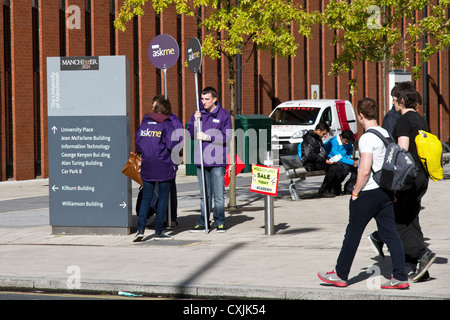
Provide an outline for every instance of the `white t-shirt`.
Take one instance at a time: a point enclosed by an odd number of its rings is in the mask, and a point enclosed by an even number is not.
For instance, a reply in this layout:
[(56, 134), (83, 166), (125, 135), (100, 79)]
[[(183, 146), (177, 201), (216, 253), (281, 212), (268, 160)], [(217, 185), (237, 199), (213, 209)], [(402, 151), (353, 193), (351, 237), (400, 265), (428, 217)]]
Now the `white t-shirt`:
[[(386, 151), (386, 148), (383, 142), (379, 137), (372, 133), (366, 131), (361, 137), (358, 144), (360, 157), (361, 159), (361, 153), (372, 153), (373, 157), (372, 168), (375, 172), (381, 169), (384, 159)], [(367, 182), (362, 191), (372, 190), (380, 187), (374, 180), (372, 176), (373, 172), (371, 171), (369, 178)], [(374, 127), (370, 127), (370, 129), (374, 129), (382, 133), (385, 137), (389, 137), (388, 132), (383, 128), (379, 126)]]

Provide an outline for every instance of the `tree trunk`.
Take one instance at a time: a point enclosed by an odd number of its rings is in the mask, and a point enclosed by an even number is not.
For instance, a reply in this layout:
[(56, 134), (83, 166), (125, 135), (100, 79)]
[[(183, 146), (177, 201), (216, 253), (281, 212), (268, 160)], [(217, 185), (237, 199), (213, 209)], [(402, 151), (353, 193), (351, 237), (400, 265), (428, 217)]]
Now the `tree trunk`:
[(235, 79), (234, 56), (227, 56), (228, 62), (229, 75), (230, 97), (230, 114), (232, 126), (232, 132), (230, 144), (230, 169), (229, 176), (230, 174), (229, 195), (229, 201), (228, 208), (232, 210), (237, 209), (236, 194), (236, 158), (235, 135)]

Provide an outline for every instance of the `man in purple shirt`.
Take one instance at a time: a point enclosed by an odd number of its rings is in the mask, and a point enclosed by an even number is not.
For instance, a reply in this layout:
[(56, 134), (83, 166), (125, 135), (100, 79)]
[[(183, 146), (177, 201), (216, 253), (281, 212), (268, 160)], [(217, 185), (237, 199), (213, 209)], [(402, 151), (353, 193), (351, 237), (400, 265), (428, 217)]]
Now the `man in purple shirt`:
[[(195, 112), (191, 117), (188, 126), (188, 131), (195, 140), (203, 142), (195, 144), (194, 161), (197, 167), (197, 175), (201, 190), (201, 215), (197, 224), (190, 232), (200, 232), (205, 231), (205, 217), (206, 215), (209, 224), (209, 215), (212, 204), (212, 198), (214, 198), (214, 225), (218, 232), (225, 232), (224, 190), (225, 190), (224, 176), (226, 167), (227, 151), (227, 143), (231, 138), (231, 131), (232, 127), (230, 115), (220, 104), (217, 100), (217, 91), (211, 87), (206, 87), (202, 92), (201, 97), (200, 110)], [(201, 164), (203, 162), (205, 179), (206, 203), (207, 209), (203, 205), (203, 201), (204, 197), (202, 183), (202, 175)], [(202, 148), (203, 159), (200, 158), (200, 144)], [(201, 132), (197, 129), (201, 125)]]

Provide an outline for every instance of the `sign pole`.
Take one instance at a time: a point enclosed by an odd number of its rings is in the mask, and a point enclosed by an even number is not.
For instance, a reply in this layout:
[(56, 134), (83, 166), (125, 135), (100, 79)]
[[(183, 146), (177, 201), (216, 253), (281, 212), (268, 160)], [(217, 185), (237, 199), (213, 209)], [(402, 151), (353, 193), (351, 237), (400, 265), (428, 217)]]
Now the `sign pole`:
[[(265, 204), (265, 234), (268, 235), (273, 235), (274, 233), (274, 197), (271, 195), (267, 195), (266, 193), (264, 202)], [(265, 165), (269, 166), (273, 165), (273, 161), (271, 157), (271, 152), (269, 151), (270, 152), (266, 152), (266, 156)]]
[(167, 69), (163, 69), (164, 83), (164, 94), (166, 101), (167, 99), (167, 90), (168, 92), (167, 87)]
[[(169, 191), (169, 197), (167, 211), (167, 226), (170, 227), (172, 222), (171, 223), (172, 219), (171, 209), (172, 211), (171, 200), (172, 195)], [(167, 69), (165, 68), (163, 69), (164, 85), (164, 96), (167, 101), (167, 91), (168, 93), (167, 86)]]
[[(166, 100), (168, 96), (167, 83), (167, 69), (173, 66), (178, 61), (179, 55), (179, 47), (177, 42), (171, 35), (161, 34), (153, 38), (148, 48), (148, 55), (150, 60), (154, 66), (163, 71), (164, 83), (164, 96)], [(167, 226), (171, 226), (171, 198), (173, 195), (169, 193), (168, 211), (167, 222)]]
[[(195, 80), (196, 102), (197, 111), (200, 111), (199, 100), (198, 76), (198, 72), (200, 69), (202, 61), (202, 53), (200, 41), (195, 37), (190, 39), (187, 48), (187, 61), (189, 70), (194, 73)], [(210, 210), (207, 206), (207, 199), (205, 181), (205, 173), (203, 159), (203, 140), (197, 140), (199, 144), (200, 153), (201, 169), (201, 176), (203, 199), (203, 203), (205, 219), (205, 233), (208, 234), (209, 232), (209, 210)], [(196, 133), (202, 132), (201, 123), (201, 117), (197, 128), (198, 132)]]
[(264, 166), (253, 164), (252, 167), (252, 177), (251, 182), (250, 191), (263, 194), (265, 195), (264, 199), (265, 213), (265, 231), (266, 235), (272, 235), (275, 233), (274, 224), (274, 196), (276, 196), (278, 191), (279, 173), (279, 168), (269, 167), (273, 164), (273, 160), (271, 152), (267, 152)]
[[(207, 199), (205, 181), (205, 173), (203, 159), (203, 141), (198, 139), (200, 152), (201, 170), (202, 178), (201, 176), (202, 185), (203, 199), (203, 203), (205, 218), (205, 233), (208, 234), (209, 232), (209, 209), (207, 206)], [(200, 111), (199, 102), (199, 98), (198, 91), (199, 93), (198, 84), (198, 76), (197, 72), (193, 75), (195, 75), (195, 83), (196, 95), (197, 107), (197, 111)], [(200, 120), (198, 126), (198, 132), (202, 132), (201, 126), (202, 122), (200, 117)]]

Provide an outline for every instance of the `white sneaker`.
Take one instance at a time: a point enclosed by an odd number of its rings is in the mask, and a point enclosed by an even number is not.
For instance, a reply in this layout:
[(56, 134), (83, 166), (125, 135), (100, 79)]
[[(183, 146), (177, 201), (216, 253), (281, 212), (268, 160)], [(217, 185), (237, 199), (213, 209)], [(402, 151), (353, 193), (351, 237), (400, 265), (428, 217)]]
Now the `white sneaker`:
[(144, 237), (144, 233), (138, 232), (137, 232), (133, 241), (134, 242), (138, 242), (142, 241), (142, 240)]

